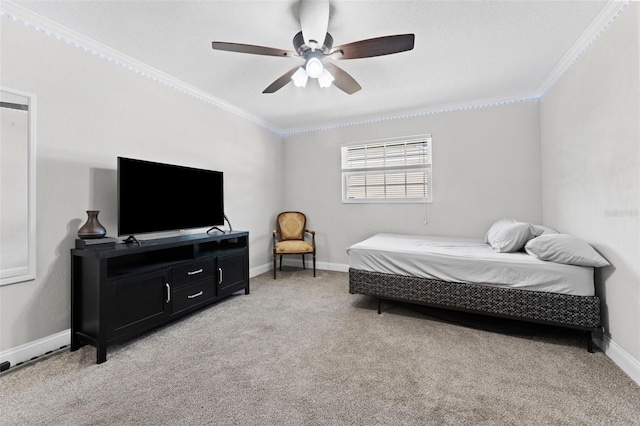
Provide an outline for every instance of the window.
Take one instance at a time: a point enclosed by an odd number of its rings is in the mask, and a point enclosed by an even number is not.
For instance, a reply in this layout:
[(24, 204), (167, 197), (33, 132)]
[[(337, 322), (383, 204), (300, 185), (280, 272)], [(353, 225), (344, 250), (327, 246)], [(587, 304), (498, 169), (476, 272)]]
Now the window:
[(373, 202), (431, 202), (432, 198), (431, 181), (432, 183), (431, 168), (432, 163), (431, 148), (432, 142), (431, 135), (421, 135), (409, 137), (346, 145), (341, 148), (342, 164), (342, 198), (344, 203)]

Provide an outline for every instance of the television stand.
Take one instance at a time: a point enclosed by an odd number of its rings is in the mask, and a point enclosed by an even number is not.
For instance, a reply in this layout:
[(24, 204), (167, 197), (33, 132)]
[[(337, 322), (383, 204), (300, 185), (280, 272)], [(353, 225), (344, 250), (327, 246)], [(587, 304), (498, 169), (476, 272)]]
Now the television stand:
[(196, 234), (150, 240), (142, 244), (93, 245), (71, 250), (71, 352), (87, 344), (97, 348), (97, 364), (107, 361), (107, 347), (130, 339), (140, 334), (201, 309), (242, 290), (248, 295), (250, 291), (248, 249), (249, 233), (244, 231), (229, 231), (224, 234)]

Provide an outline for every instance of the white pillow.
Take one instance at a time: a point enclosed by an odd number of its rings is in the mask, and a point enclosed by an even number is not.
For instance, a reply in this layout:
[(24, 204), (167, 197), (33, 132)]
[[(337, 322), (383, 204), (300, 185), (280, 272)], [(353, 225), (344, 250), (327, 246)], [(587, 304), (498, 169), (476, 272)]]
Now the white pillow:
[(554, 234), (558, 234), (559, 233), (555, 230), (546, 226), (541, 225), (537, 225), (531, 224), (533, 231), (533, 232), (536, 237), (542, 235)]
[(587, 243), (577, 237), (565, 234), (548, 234), (536, 237), (527, 242), (525, 246), (525, 251), (529, 254), (541, 260), (550, 261), (558, 263), (582, 266), (603, 267), (611, 264), (598, 253)]
[(497, 231), (492, 233), (489, 237), (489, 243), (496, 252), (507, 253), (515, 252), (522, 249), (529, 240), (535, 237), (532, 227), (528, 223), (520, 222), (506, 224), (500, 227)]
[(516, 220), (512, 219), (503, 218), (495, 222), (489, 229), (485, 236), (485, 243), (490, 243), (490, 240), (494, 238), (495, 234), (503, 227), (506, 225), (518, 222)]

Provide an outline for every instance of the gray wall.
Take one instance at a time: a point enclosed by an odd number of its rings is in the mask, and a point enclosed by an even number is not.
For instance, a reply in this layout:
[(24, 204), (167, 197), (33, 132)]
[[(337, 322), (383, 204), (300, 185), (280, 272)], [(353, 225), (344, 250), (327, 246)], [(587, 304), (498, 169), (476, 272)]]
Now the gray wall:
[[(286, 136), (284, 150), (287, 168), (284, 190), (285, 208), (304, 211), (308, 215), (309, 224), (316, 232), (318, 260), (330, 264), (347, 264), (346, 247), (378, 232), (464, 236), (481, 238), (495, 220), (506, 216), (536, 223), (542, 222), (539, 129), (539, 106), (537, 101), (451, 112), (337, 128), (330, 130)], [(433, 203), (425, 204), (343, 204), (341, 197), (341, 169), (340, 146), (346, 143), (417, 134), (430, 133), (433, 139)], [(427, 226), (423, 221), (426, 213)]]
[(607, 337), (637, 360), (640, 360), (640, 98), (639, 36), (640, 5), (633, 2), (546, 95), (541, 102), (541, 129), (543, 193), (543, 216), (545, 224), (565, 233), (576, 234), (595, 246), (613, 265), (599, 269), (596, 274), (597, 290), (603, 301), (603, 318)]
[(69, 251), (89, 209), (101, 210), (99, 218), (111, 237), (116, 235), (116, 156), (124, 156), (218, 170), (225, 172), (225, 208), (234, 228), (250, 231), (250, 267), (268, 264), (273, 216), (283, 203), (281, 192), (283, 174), (277, 160), (282, 157), (282, 137), (218, 108), (177, 91), (2, 16), (1, 37), (2, 66), (1, 85), (33, 93), (37, 95), (37, 267), (35, 280), (0, 287), (0, 352), (69, 329), (70, 268)]

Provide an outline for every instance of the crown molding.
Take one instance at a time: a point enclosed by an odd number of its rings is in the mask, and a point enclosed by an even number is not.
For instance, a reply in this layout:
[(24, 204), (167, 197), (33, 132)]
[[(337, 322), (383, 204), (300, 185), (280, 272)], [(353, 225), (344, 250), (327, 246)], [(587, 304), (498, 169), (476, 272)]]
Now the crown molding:
[(557, 83), (568, 70), (609, 26), (632, 0), (610, 0), (582, 34), (533, 92), (500, 97), (478, 99), (433, 106), (390, 114), (364, 117), (306, 127), (283, 129), (259, 117), (188, 84), (144, 63), (55, 22), (8, 0), (0, 0), (0, 16), (5, 16), (35, 30), (99, 57), (175, 90), (230, 113), (281, 136), (329, 130), (344, 127), (417, 117), (436, 114), (539, 100)]
[(490, 97), (445, 104), (436, 105), (410, 110), (401, 111), (394, 114), (389, 114), (374, 116), (364, 116), (360, 118), (351, 119), (340, 122), (327, 123), (318, 125), (313, 127), (305, 127), (284, 129), (284, 136), (336, 129), (345, 127), (375, 123), (394, 120), (408, 119), (418, 117), (445, 113), (513, 104), (517, 103), (537, 101), (540, 99), (540, 95), (532, 92), (513, 95), (496, 97)]
[(591, 46), (629, 4), (630, 0), (619, 1), (617, 0), (610, 0), (605, 5), (600, 12), (594, 19), (587, 28), (560, 60), (539, 85), (536, 90), (542, 97), (554, 86), (573, 65)]
[(112, 63), (186, 95), (191, 96), (201, 101), (247, 120), (272, 132), (281, 136), (283, 135), (283, 130), (259, 117), (209, 94), (161, 71), (147, 64), (99, 42), (17, 4), (7, 0), (1, 0), (0, 5), (0, 15), (21, 23), (30, 28)]

